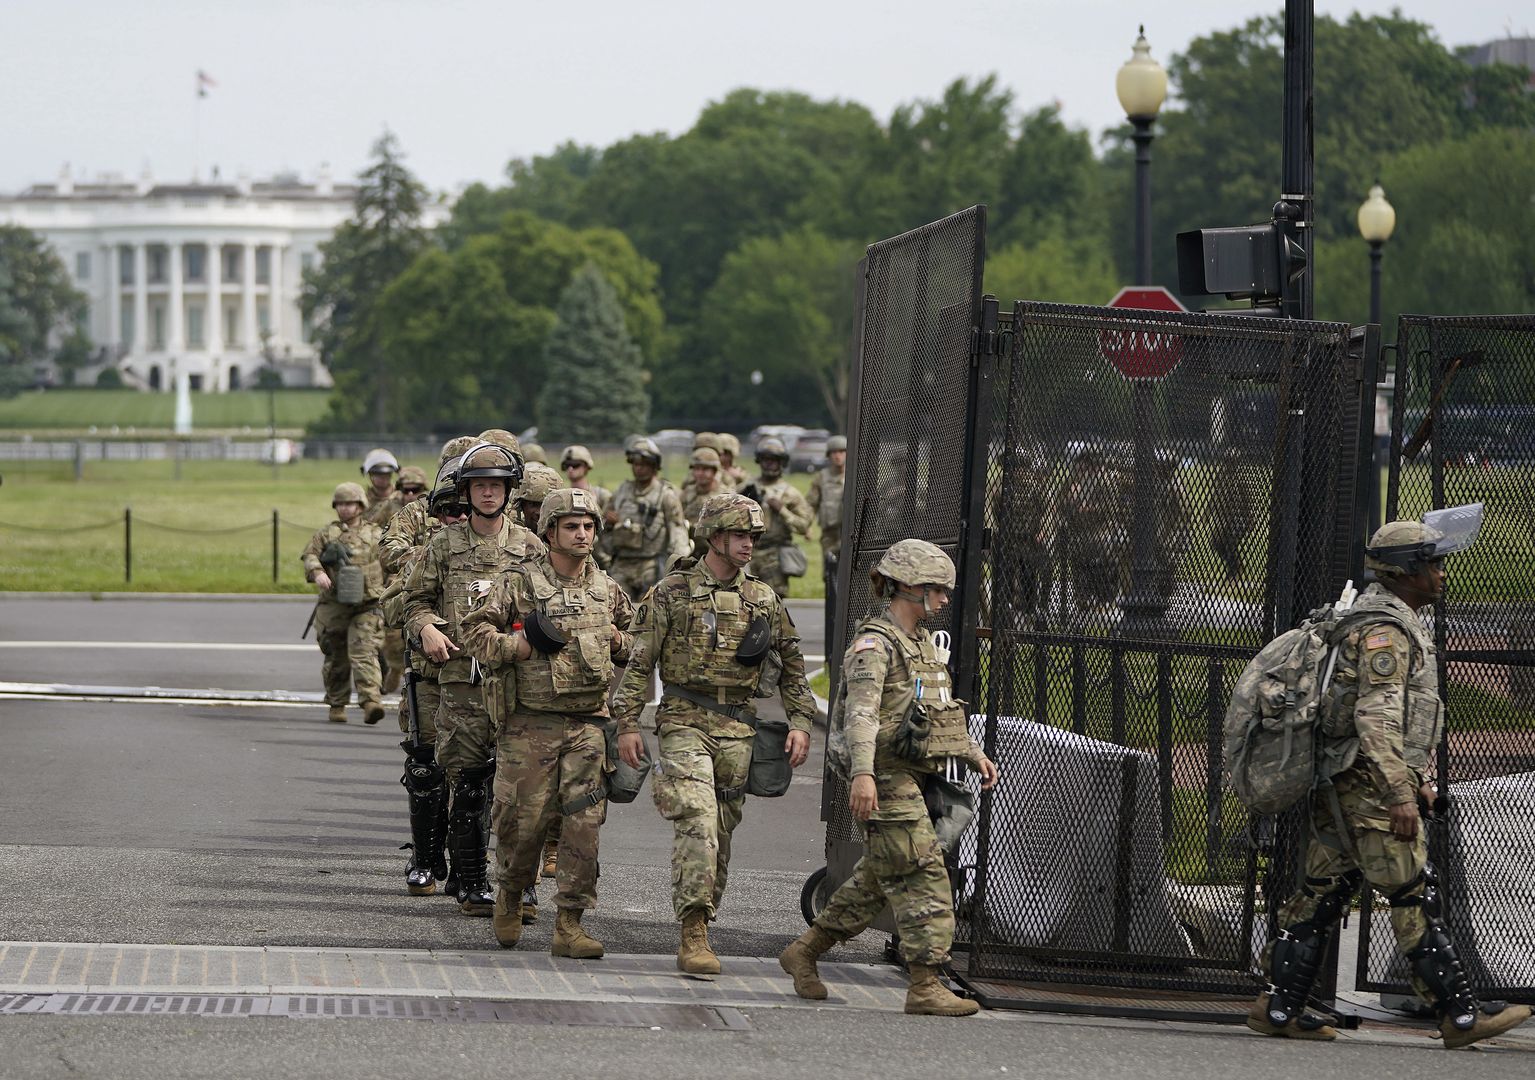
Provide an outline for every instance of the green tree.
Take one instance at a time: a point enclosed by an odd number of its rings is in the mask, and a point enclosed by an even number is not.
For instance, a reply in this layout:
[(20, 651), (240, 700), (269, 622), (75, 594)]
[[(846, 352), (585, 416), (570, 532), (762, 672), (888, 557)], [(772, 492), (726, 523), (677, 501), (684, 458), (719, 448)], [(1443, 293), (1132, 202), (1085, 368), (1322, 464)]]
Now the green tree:
[(985, 291), (998, 297), (1005, 306), (1014, 300), (1022, 299), (1093, 305), (1106, 304), (1119, 289), (1118, 274), (1109, 252), (1103, 245), (1070, 236), (1064, 231), (1043, 232), (1034, 242), (1009, 245), (988, 255), (985, 270)]
[(61, 358), (67, 371), (83, 355), (88, 357), (89, 345), (81, 324), (88, 309), (86, 297), (74, 288), (64, 263), (41, 236), (21, 226), (0, 225), (0, 396), (10, 397), (33, 383), (35, 364)]
[(650, 404), (640, 352), (628, 333), (618, 295), (597, 267), (590, 263), (578, 270), (559, 298), (556, 310), (557, 320), (543, 347), (542, 361), (546, 376), (536, 409), (540, 432), (563, 442), (615, 441), (621, 433), (645, 430)]
[(392, 374), (381, 362), (379, 334), (382, 315), (380, 301), (391, 282), (407, 269), (429, 240), (420, 222), (425, 189), (404, 164), (404, 155), (394, 134), (387, 132), (372, 145), (372, 163), (362, 172), (352, 215), (321, 247), (321, 263), (305, 272), (302, 297), (303, 311), (315, 319), (314, 341), (335, 382), (325, 426), (357, 431), (371, 420), (375, 430), (385, 430), (392, 413)]

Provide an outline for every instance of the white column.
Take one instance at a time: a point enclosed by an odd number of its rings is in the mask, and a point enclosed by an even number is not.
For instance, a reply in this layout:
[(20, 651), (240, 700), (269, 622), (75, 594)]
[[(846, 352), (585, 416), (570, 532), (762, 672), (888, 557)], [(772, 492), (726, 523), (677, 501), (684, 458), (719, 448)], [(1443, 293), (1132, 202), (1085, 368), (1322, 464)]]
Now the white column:
[(241, 273), (243, 338), (245, 349), (253, 355), (259, 352), (260, 348), (259, 328), (257, 324), (255, 283), (256, 269), (255, 259), (256, 245), (248, 239), (242, 245), (242, 268)]
[(271, 326), (274, 348), (287, 340), (285, 332), (285, 320), (286, 306), (283, 285), (282, 265), (284, 250), (282, 245), (274, 243), (271, 247), (269, 267), (269, 297)]
[(107, 324), (104, 339), (110, 357), (115, 362), (118, 357), (122, 341), (121, 328), (121, 308), (122, 292), (120, 254), (118, 246), (114, 243), (106, 246), (104, 252), (106, 266), (107, 306)]
[(141, 240), (134, 245), (134, 281), (133, 336), (132, 349), (133, 353), (142, 356), (148, 352), (147, 258), (147, 245)]
[(222, 353), (224, 347), (222, 313), (222, 245), (218, 239), (211, 239), (207, 241), (206, 270), (208, 300), (205, 315), (205, 337), (206, 347), (210, 355), (217, 356)]
[(169, 309), (168, 313), (169, 331), (167, 338), (167, 350), (178, 357), (185, 352), (185, 310), (183, 284), (182, 243), (173, 242), (168, 245), (169, 281)]

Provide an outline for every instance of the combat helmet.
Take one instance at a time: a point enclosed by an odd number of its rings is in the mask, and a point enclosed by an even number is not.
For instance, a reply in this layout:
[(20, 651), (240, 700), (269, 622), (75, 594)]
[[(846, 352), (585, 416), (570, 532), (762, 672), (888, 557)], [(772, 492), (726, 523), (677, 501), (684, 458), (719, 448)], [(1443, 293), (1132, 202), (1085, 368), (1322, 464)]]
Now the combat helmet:
[(526, 467), (515, 495), (516, 502), (542, 503), (550, 492), (562, 486), (564, 481), (554, 470), (543, 464), (536, 462), (529, 462)]
[(717, 433), (704, 431), (696, 433), (693, 440), (692, 449), (697, 450), (703, 448), (711, 449), (717, 452), (720, 448), (720, 435)]
[(450, 439), (444, 443), (439, 456), (439, 466), (453, 459), (459, 458), (469, 449), (481, 441), (491, 441), (465, 435)]
[(721, 455), (728, 453), (734, 457), (739, 455), (741, 450), (739, 439), (732, 433), (718, 433), (719, 444), (716, 448)]
[(400, 466), (394, 455), (386, 449), (376, 448), (367, 452), (360, 470), (362, 474), (367, 475), (375, 471), (397, 472)]
[(590, 469), (595, 467), (594, 459), (589, 449), (583, 445), (573, 444), (565, 448), (561, 458), (561, 468), (567, 468), (573, 464), (584, 464)]
[(602, 528), (602, 515), (596, 497), (589, 491), (580, 488), (560, 487), (548, 492), (543, 498), (538, 523), (538, 534), (542, 537), (547, 535), (548, 530), (559, 518), (583, 514), (590, 516), (595, 522), (598, 533)]
[(754, 456), (756, 461), (760, 463), (765, 459), (775, 458), (787, 463), (789, 456), (788, 451), (784, 443), (780, 438), (773, 436), (764, 437), (756, 446)]
[(477, 436), (477, 442), (488, 442), (505, 448), (518, 455), (520, 461), (527, 461), (516, 436), (504, 429), (486, 429)]
[(734, 530), (748, 531), (754, 536), (759, 536), (766, 530), (762, 509), (757, 503), (743, 495), (732, 493), (724, 493), (710, 496), (700, 512), (694, 536), (706, 541), (719, 532)]
[(955, 565), (950, 557), (934, 544), (924, 540), (911, 538), (899, 541), (890, 547), (874, 565), (871, 572), (901, 584), (914, 587), (935, 586), (953, 590), (956, 579)]
[(343, 503), (350, 502), (365, 504), (365, 494), (361, 485), (354, 482), (343, 482), (335, 487), (331, 504), (333, 508)]
[(408, 486), (418, 487), (424, 491), (427, 486), (427, 477), (424, 470), (416, 466), (406, 466), (401, 468), (396, 478), (395, 486), (399, 491)]
[(689, 467), (703, 467), (718, 470), (722, 467), (718, 452), (711, 448), (701, 447), (693, 450), (689, 460)]
[(525, 462), (546, 464), (546, 453), (543, 447), (535, 441), (530, 441), (521, 447), (522, 452)]
[(835, 451), (847, 451), (848, 445), (846, 436), (840, 435), (833, 435), (827, 439), (826, 450), (829, 453)]
[(625, 457), (626, 461), (633, 463), (637, 461), (647, 461), (657, 469), (661, 468), (662, 456), (659, 447), (652, 439), (641, 436), (634, 438), (632, 443), (626, 444)]
[(1383, 577), (1416, 575), (1427, 564), (1439, 562), (1449, 555), (1468, 550), (1476, 543), (1484, 518), (1485, 504), (1475, 503), (1426, 512), (1422, 521), (1399, 520), (1386, 523), (1371, 538), (1365, 549), (1367, 567)]
[(497, 517), (504, 509), (513, 489), (520, 483), (523, 474), (522, 461), (518, 453), (498, 444), (481, 441), (465, 453), (459, 462), (456, 487), (466, 502), (470, 502), (472, 512), (479, 515), (479, 511), (468, 498), (468, 488), (472, 480), (491, 478), (502, 480), (506, 497), (494, 513), (480, 516)]

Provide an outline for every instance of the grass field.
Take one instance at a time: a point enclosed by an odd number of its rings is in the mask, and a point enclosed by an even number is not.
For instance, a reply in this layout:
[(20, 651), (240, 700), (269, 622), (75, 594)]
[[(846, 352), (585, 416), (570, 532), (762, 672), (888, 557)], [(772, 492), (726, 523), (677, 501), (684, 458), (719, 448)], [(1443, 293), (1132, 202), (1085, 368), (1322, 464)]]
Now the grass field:
[[(242, 462), (183, 462), (179, 481), (172, 462), (89, 462), (83, 481), (73, 481), (72, 463), (0, 462), (0, 591), (309, 592), (298, 558), (313, 532), (331, 520), (330, 497), (336, 483), (359, 479), (355, 467), (339, 461), (304, 461), (282, 467), (275, 478), (271, 466)], [(595, 481), (612, 489), (627, 475), (627, 465), (615, 454), (599, 457)], [(818, 573), (794, 580), (795, 597), (820, 597), (824, 590)], [(125, 581), (125, 510), (132, 507), (132, 581)], [(803, 542), (812, 569), (820, 567), (820, 554), (813, 541)], [(277, 581), (273, 577), (273, 511), (277, 512)], [(402, 464), (416, 464), (435, 474), (436, 460), (404, 460)], [(792, 481), (804, 491), (809, 478), (795, 475)], [(674, 466), (669, 477), (680, 484), (682, 471)]]
[[(40, 433), (98, 431), (170, 432), (174, 423), (175, 394), (122, 390), (60, 389), (26, 392), (12, 399), (0, 400), (0, 431)], [(263, 391), (239, 391), (227, 393), (192, 395), (194, 426), (199, 430), (209, 429), (265, 431), (269, 423), (269, 395)], [(271, 394), (279, 430), (300, 431), (325, 412), (330, 392), (324, 390), (280, 390)]]

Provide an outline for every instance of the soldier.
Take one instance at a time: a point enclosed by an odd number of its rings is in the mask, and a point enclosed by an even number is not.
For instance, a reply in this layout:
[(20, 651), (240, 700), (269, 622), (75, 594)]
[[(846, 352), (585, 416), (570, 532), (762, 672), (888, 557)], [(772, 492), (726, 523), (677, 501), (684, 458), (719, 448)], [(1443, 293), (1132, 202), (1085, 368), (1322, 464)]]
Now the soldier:
[(836, 606), (836, 577), (842, 537), (842, 509), (846, 469), (847, 441), (845, 436), (837, 435), (827, 439), (827, 464), (813, 477), (807, 496), (807, 504), (819, 523), (827, 626), (826, 642), (831, 642), (831, 626)]
[(638, 437), (625, 453), (634, 477), (621, 483), (604, 517), (605, 524), (612, 530), (610, 573), (635, 602), (660, 578), (668, 560), (689, 551), (688, 526), (677, 490), (659, 476), (662, 458), (659, 449), (651, 439)]
[(504, 429), (486, 429), (477, 435), (477, 441), (484, 442), (489, 442), (507, 449), (516, 454), (526, 463), (527, 459), (523, 455), (522, 449), (516, 436)]
[(1444, 556), (1471, 546), (1475, 527), (1453, 540), (1417, 521), (1393, 521), (1379, 528), (1366, 547), (1366, 565), (1378, 578), (1353, 605), (1337, 652), (1335, 674), (1321, 701), (1321, 768), (1311, 802), (1311, 839), (1306, 856), (1304, 885), (1278, 912), (1279, 933), (1264, 960), (1269, 987), (1258, 995), (1248, 1014), (1247, 1026), (1263, 1034), (1300, 1039), (1334, 1039), (1335, 1029), (1303, 1011), (1336, 922), (1347, 912), (1362, 880), (1388, 898), (1398, 954), (1406, 960), (1415, 991), (1435, 1008), (1445, 1048), (1460, 1047), (1507, 1031), (1530, 1017), (1529, 1006), (1477, 1001), (1444, 922), (1438, 876), (1428, 860), (1422, 814), (1442, 812), (1446, 805), (1425, 773), (1443, 726), (1435, 649), (1416, 610), (1442, 597), (1445, 583)]
[(632, 611), (627, 595), (590, 558), (600, 524), (601, 510), (589, 492), (564, 487), (545, 497), (539, 525), (549, 552), (501, 575), (486, 601), (465, 618), (466, 647), (482, 664), (512, 667), (506, 717), (498, 718), (495, 824), (499, 888), (492, 927), (499, 945), (511, 949), (521, 938), (523, 921), (512, 900), (532, 887), (539, 870), (539, 854), (556, 822), (557, 918), (551, 950), (553, 955), (589, 959), (601, 958), (604, 947), (581, 926), (582, 911), (596, 904), (599, 827), (605, 815), (607, 697), (617, 662), (627, 661), (631, 640), (627, 631)]
[(1244, 568), (1243, 543), (1258, 525), (1259, 494), (1250, 468), (1245, 468), (1238, 450), (1229, 447), (1223, 453), (1210, 481), (1208, 508), (1211, 548), (1219, 560), (1228, 580), (1241, 578)]
[(708, 499), (723, 492), (719, 482), (720, 460), (717, 451), (706, 447), (693, 450), (689, 461), (690, 477), (683, 490), (684, 514), (689, 523), (696, 523), (698, 516)]
[(774, 437), (762, 439), (756, 449), (756, 459), (762, 474), (741, 492), (761, 505), (764, 512), (766, 528), (756, 549), (750, 570), (752, 574), (769, 584), (780, 597), (788, 597), (789, 577), (782, 566), (782, 549), (794, 545), (794, 533), (808, 536), (812, 512), (804, 497), (783, 476), (790, 455), (782, 441)]
[(548, 494), (561, 486), (559, 474), (547, 466), (531, 463), (526, 465), (522, 480), (515, 494), (513, 505), (518, 523), (532, 531), (537, 530), (543, 501)]
[(678, 969), (695, 974), (717, 974), (721, 964), (708, 943), (707, 922), (715, 916), (726, 884), (733, 831), (741, 820), (756, 727), (753, 698), (759, 693), (770, 648), (782, 664), (779, 688), (790, 725), (783, 748), (790, 769), (804, 762), (816, 709), (805, 676), (797, 631), (774, 590), (743, 572), (764, 526), (761, 508), (743, 496), (723, 493), (708, 501), (696, 530), (708, 547), (702, 559), (682, 559), (654, 588), (635, 612), (633, 651), (612, 702), (622, 760), (639, 769), (643, 746), (638, 719), (648, 696), (652, 671), (659, 665), (664, 691), (656, 717), (660, 751), (652, 793), (659, 813), (674, 825), (672, 864), (674, 912), (681, 923)]
[(448, 840), (460, 909), (465, 915), (490, 916), (495, 901), (486, 881), (484, 816), (488, 784), (494, 772), (494, 740), (473, 660), (461, 652), (461, 625), (465, 613), (485, 596), (497, 574), (543, 551), (543, 544), (505, 512), (512, 490), (522, 477), (522, 462), (517, 453), (492, 443), (480, 443), (463, 454), (455, 490), (471, 512), (466, 522), (445, 527), (432, 536), (421, 559), (412, 567), (405, 589), (405, 630), (433, 663), (439, 664), (440, 702), (436, 718), (436, 758), (452, 788)]
[(589, 472), (596, 466), (592, 454), (584, 445), (570, 445), (565, 450), (560, 463), (570, 487), (591, 492), (597, 500), (600, 507), (605, 511), (612, 499), (612, 492), (605, 488), (591, 483), (589, 479)]
[(719, 444), (717, 450), (721, 460), (721, 482), (730, 490), (739, 490), (748, 482), (748, 476), (745, 470), (734, 462), (741, 452), (739, 439), (732, 433), (718, 433)]
[[(998, 769), (968, 733), (965, 705), (949, 693), (948, 655), (920, 623), (945, 607), (955, 583), (955, 566), (946, 554), (929, 542), (906, 538), (890, 547), (870, 571), (874, 596), (886, 599), (885, 606), (856, 629), (842, 663), (843, 696), (832, 720), (828, 759), (850, 778), (849, 808), (864, 833), (865, 853), (848, 880), (837, 889), (810, 928), (784, 951), (779, 960), (800, 996), (818, 1001), (828, 996), (815, 962), (832, 946), (863, 932), (889, 901), (895, 913), (902, 956), (911, 975), (905, 1013), (964, 1017), (978, 1012), (979, 1004), (956, 997), (938, 979), (938, 969), (949, 960), (954, 928), (951, 883), (924, 796), (924, 786), (956, 757), (981, 773), (983, 790), (992, 788), (998, 777)], [(914, 702), (931, 729), (917, 746), (901, 738)]]
[(383, 591), (383, 573), (377, 550), (381, 537), (378, 527), (361, 520), (366, 496), (361, 486), (350, 482), (336, 486), (332, 503), (337, 519), (314, 534), (301, 557), (306, 577), (320, 592), (315, 611), (317, 641), (324, 657), (322, 671), (330, 722), (346, 723), (345, 709), (354, 683), (366, 724), (378, 723), (385, 711), (381, 702), (378, 654), (382, 639), (382, 623), (377, 604)]
[[(427, 659), (416, 642), (409, 655), (408, 682), (401, 696), (399, 722), (406, 759), (402, 783), (408, 794), (412, 838), (406, 872), (407, 891), (413, 895), (434, 894), (440, 881), (446, 891), (452, 891), (444, 849), (447, 825), (447, 778), (435, 759), (436, 713), (440, 705), (439, 666)], [(386, 626), (400, 629), (403, 646), (404, 587), (414, 563), (423, 555), (430, 536), (443, 526), (463, 521), (469, 513), (457, 494), (458, 457), (478, 441), (468, 435), (449, 440), (442, 448), (437, 479), (429, 499), (418, 499), (406, 505), (389, 523), (379, 549), (385, 572), (393, 577), (380, 606)], [(416, 729), (412, 738), (410, 715), (412, 695), (415, 699)]]
[[(700, 507), (707, 495), (702, 498), (698, 496), (698, 479), (692, 471), (693, 459), (690, 457), (690, 475), (685, 479), (680, 491), (680, 496), (683, 503), (686, 516), (691, 523), (694, 519), (696, 510), (690, 512), (689, 507)], [(708, 450), (714, 452), (717, 462), (721, 436), (712, 432), (698, 432), (694, 438), (691, 453), (696, 456), (699, 450)], [(735, 490), (732, 486), (722, 481), (718, 467), (711, 484), (711, 493)]]
[[(389, 499), (376, 503), (364, 511), (364, 520), (376, 525), (387, 535), (389, 525), (400, 510), (418, 500), (427, 490), (427, 479), (423, 470), (415, 466), (407, 466), (400, 469), (395, 481), (395, 493)], [(400, 625), (391, 625), (386, 617), (381, 657), (382, 689), (386, 695), (399, 689), (404, 669), (403, 640)], [(396, 577), (398, 571), (392, 568), (385, 549), (381, 547), (380, 556), (384, 566), (386, 592)]]
[(1061, 561), (1070, 580), (1073, 603), (1080, 614), (1113, 603), (1125, 587), (1129, 537), (1124, 527), (1126, 495), (1123, 473), (1090, 448), (1079, 453), (1072, 461), (1055, 502), (1055, 539), (1061, 550)]
[[(393, 480), (399, 469), (398, 461), (392, 453), (385, 449), (377, 448), (366, 453), (360, 472), (367, 478), (368, 486), (366, 493), (366, 508), (371, 509), (378, 504), (387, 502), (393, 494)], [(381, 527), (388, 522), (375, 522)]]

